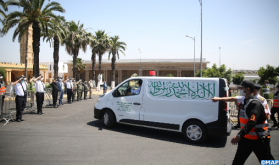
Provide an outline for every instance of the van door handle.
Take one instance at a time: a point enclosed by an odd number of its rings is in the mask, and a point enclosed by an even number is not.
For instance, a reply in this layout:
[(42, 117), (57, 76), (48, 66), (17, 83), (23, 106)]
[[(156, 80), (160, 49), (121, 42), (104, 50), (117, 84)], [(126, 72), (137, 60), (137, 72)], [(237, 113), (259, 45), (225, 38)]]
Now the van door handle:
[(132, 103), (135, 105), (142, 105), (139, 103)]

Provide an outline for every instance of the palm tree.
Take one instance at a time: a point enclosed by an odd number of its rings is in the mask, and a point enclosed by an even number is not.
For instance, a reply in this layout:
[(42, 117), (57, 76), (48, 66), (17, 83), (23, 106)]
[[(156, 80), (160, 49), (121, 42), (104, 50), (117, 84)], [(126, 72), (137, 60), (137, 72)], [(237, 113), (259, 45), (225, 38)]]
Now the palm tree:
[[(0, 17), (0, 21), (4, 27), (4, 20), (6, 17), (5, 11), (8, 11), (8, 9), (5, 2), (2, 0), (0, 0), (0, 6), (4, 9), (3, 11), (0, 7), (0, 14), (3, 18), (2, 20)], [(0, 31), (2, 34), (2, 30), (0, 27)]]
[(98, 44), (97, 45), (98, 41), (96, 40), (96, 36), (92, 35), (92, 39), (90, 43), (89, 44), (91, 48), (92, 53), (91, 57), (92, 65), (92, 78), (95, 83), (96, 78), (95, 75), (95, 67), (96, 59), (96, 55), (98, 52), (97, 46)]
[(18, 35), (18, 41), (20, 42), (21, 39), (28, 29), (30, 25), (32, 25), (33, 33), (33, 51), (34, 55), (33, 74), (36, 78), (39, 74), (39, 61), (40, 41), (40, 37), (41, 31), (47, 34), (48, 32), (48, 22), (53, 19), (58, 19), (58, 15), (57, 17), (53, 12), (53, 11), (57, 11), (62, 13), (66, 12), (65, 11), (59, 3), (55, 2), (51, 2), (47, 4), (43, 7), (45, 0), (23, 0), (15, 1), (11, 0), (6, 3), (9, 5), (14, 5), (18, 6), (23, 7), (23, 11), (22, 12), (16, 11), (13, 12), (8, 15), (7, 14), (5, 25), (3, 28), (4, 33), (7, 33), (9, 29), (17, 25), (17, 27), (14, 32), (13, 37), (13, 42)]
[(65, 21), (65, 18), (62, 16), (58, 16), (58, 19), (52, 20), (49, 23), (48, 28), (49, 26), (48, 32), (48, 36), (45, 32), (45, 34), (43, 34), (43, 40), (47, 39), (45, 40), (48, 42), (50, 42), (50, 47), (53, 42), (54, 52), (53, 50), (54, 67), (53, 65), (54, 71), (54, 76), (55, 80), (58, 76), (58, 72), (59, 68), (58, 69), (59, 57), (59, 47), (61, 43), (66, 35), (65, 29), (63, 25), (64, 25)]
[(110, 55), (112, 54), (112, 59), (111, 57), (112, 63), (111, 61), (112, 75), (112, 87), (114, 87), (115, 81), (115, 70), (116, 54), (119, 60), (119, 50), (125, 57), (125, 53), (124, 52), (126, 49), (127, 44), (124, 42), (119, 41), (119, 36), (113, 36), (115, 37), (110, 37), (110, 40), (111, 46), (109, 50), (109, 54), (108, 59), (110, 59)]
[[(85, 70), (86, 66), (86, 65), (82, 63), (85, 61), (80, 58), (77, 58), (76, 65), (76, 71), (74, 72), (79, 71), (79, 76), (78, 76), (80, 80), (80, 74)], [(73, 62), (72, 60), (71, 62)]]
[(108, 51), (110, 47), (110, 43), (108, 35), (102, 30), (97, 30), (99, 31), (95, 32), (95, 36), (97, 41), (97, 45), (95, 47), (97, 51), (96, 51), (99, 57), (99, 74), (101, 74), (101, 67), (102, 57), (104, 53)]
[(77, 23), (74, 21), (69, 21), (71, 22), (66, 22), (66, 25), (67, 35), (63, 41), (63, 42), (66, 46), (66, 50), (68, 54), (73, 56), (73, 78), (76, 78), (76, 72), (75, 74), (76, 68), (76, 64), (79, 51), (81, 48), (85, 53), (86, 51), (86, 50), (88, 42), (87, 37), (89, 36), (89, 32), (88, 34), (83, 27), (85, 25)]

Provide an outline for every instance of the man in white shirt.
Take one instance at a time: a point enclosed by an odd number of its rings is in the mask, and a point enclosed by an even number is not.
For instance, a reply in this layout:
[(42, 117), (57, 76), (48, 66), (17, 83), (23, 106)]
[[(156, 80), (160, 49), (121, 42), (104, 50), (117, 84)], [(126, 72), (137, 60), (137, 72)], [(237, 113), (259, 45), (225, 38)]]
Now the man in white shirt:
[(68, 77), (68, 79), (66, 83), (67, 93), (67, 99), (69, 104), (71, 104), (71, 100), (73, 92), (73, 84), (70, 77), (69, 79)]
[(42, 112), (42, 108), (44, 100), (45, 86), (45, 84), (41, 81), (43, 78), (43, 77), (41, 74), (40, 76), (32, 80), (35, 82), (36, 82), (36, 93), (37, 109), (37, 113), (40, 115), (45, 114)]
[(23, 77), (18, 77), (16, 83), (15, 81), (12, 85), (14, 86), (16, 97), (15, 102), (16, 100), (16, 121), (18, 122), (25, 121), (22, 119), (22, 115), (24, 110), (25, 97), (27, 89), (28, 88), (25, 88), (23, 84), (24, 82)]
[(23, 82), (22, 84), (26, 90), (25, 89), (26, 93), (24, 98), (25, 100), (24, 105), (23, 106), (25, 110), (26, 106), (27, 100), (27, 95), (28, 85), (26, 81), (27, 81), (26, 77), (24, 75), (20, 76), (22, 77), (24, 81)]

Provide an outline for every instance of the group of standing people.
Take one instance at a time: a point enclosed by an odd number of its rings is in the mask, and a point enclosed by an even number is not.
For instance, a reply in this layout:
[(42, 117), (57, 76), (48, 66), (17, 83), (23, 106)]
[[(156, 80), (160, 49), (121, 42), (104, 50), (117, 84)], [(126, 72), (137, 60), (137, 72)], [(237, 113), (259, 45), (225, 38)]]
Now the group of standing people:
[[(279, 90), (278, 92), (279, 85), (277, 85), (275, 90), (273, 107), (270, 113), (268, 102), (270, 99), (270, 89), (268, 85), (268, 81), (265, 81), (264, 86), (257, 85), (250, 81), (243, 81), (239, 87), (240, 91), (240, 96), (232, 97), (216, 97), (212, 98), (212, 102), (223, 101), (227, 101), (232, 102), (237, 101), (239, 104), (238, 109), (239, 111), (238, 116), (239, 124), (234, 128), (242, 128), (238, 133), (231, 141), (232, 144), (239, 144), (232, 165), (240, 165), (244, 164), (246, 160), (253, 151), (257, 157), (259, 161), (264, 160), (275, 160), (271, 153), (270, 140), (270, 133), (268, 129), (269, 125), (268, 123), (269, 115), (274, 122), (273, 128), (274, 127), (278, 126), (277, 122), (274, 116), (275, 112), (279, 113)], [(258, 94), (262, 87), (264, 97)]]
[[(92, 97), (93, 89), (93, 82), (91, 79), (88, 83), (86, 80), (83, 84), (82, 80), (77, 81), (73, 78), (68, 78), (63, 82), (61, 77), (58, 77), (58, 79), (50, 84), (52, 86), (53, 106), (56, 108), (61, 105), (63, 105), (62, 98), (63, 100), (63, 92), (64, 90), (67, 95), (67, 100), (68, 104), (70, 104), (76, 101), (81, 101), (82, 99), (82, 95), (84, 100), (87, 100), (87, 95), (89, 91), (89, 99), (93, 98)], [(57, 100), (59, 97), (59, 101), (57, 104)]]
[[(24, 119), (22, 119), (22, 115), (24, 110), (26, 107), (27, 100), (27, 96), (28, 84), (25, 76), (21, 76), (16, 79), (18, 80), (11, 84), (14, 86), (15, 93), (16, 111), (16, 121), (19, 122), (24, 121)], [(44, 100), (45, 89), (45, 85), (42, 81), (43, 77), (41, 74), (40, 76), (36, 78), (34, 76), (30, 81), (31, 84), (32, 82), (35, 87), (36, 91), (37, 113), (37, 114), (41, 115), (44, 114), (42, 110), (42, 108)]]

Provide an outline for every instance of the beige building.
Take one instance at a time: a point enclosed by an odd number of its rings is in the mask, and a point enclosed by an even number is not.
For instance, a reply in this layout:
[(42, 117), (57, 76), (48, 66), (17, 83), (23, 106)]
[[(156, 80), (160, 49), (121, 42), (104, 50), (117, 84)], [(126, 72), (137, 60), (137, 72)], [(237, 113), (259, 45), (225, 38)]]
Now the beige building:
[[(149, 76), (149, 71), (155, 71), (156, 76), (167, 76), (169, 73), (175, 77), (194, 77), (194, 59), (142, 59), (140, 62), (140, 59), (120, 59), (116, 60), (115, 73), (115, 85), (117, 85), (126, 79), (131, 77), (134, 74), (141, 76)], [(109, 86), (111, 85), (112, 77), (111, 60), (103, 60), (101, 66), (101, 73), (103, 76), (103, 81), (105, 80)], [(85, 71), (76, 74), (77, 79), (81, 78), (83, 81), (87, 81), (92, 78), (92, 62), (89, 60), (85, 60), (84, 63), (86, 66)], [(68, 64), (68, 76), (71, 77), (73, 76), (72, 67), (72, 63), (70, 62), (66, 64)], [(200, 59), (196, 59), (195, 68), (196, 73), (200, 68)], [(203, 57), (202, 63), (202, 67), (204, 70), (209, 62)], [(95, 71), (97, 77), (99, 71), (99, 67), (98, 60), (96, 60)]]
[[(25, 74), (25, 64), (19, 63), (14, 63), (0, 62), (0, 68), (4, 68), (6, 72), (6, 76), (5, 80), (7, 84), (8, 83), (16, 81), (16, 78), (21, 76)], [(28, 64), (27, 69), (27, 77), (28, 81), (33, 74), (33, 64)], [(44, 82), (46, 79), (46, 73), (48, 69), (46, 65), (39, 65), (40, 71), (41, 74), (44, 75)]]

